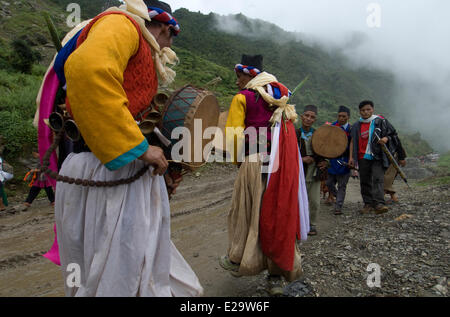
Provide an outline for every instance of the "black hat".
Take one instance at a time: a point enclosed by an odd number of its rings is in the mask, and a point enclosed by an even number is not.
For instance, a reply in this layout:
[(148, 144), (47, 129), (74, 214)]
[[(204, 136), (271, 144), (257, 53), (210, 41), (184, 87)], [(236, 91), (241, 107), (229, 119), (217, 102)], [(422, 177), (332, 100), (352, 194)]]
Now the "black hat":
[(361, 110), (364, 106), (369, 105), (373, 108), (374, 108), (374, 103), (372, 101), (368, 100), (366, 100), (362, 101), (359, 105), (359, 109)]
[(307, 105), (306, 107), (305, 105), (304, 113), (308, 111), (314, 112), (317, 116), (318, 112), (318, 110), (316, 106), (314, 105)]
[(345, 112), (348, 113), (349, 117), (350, 115), (350, 109), (344, 106), (340, 106), (338, 112), (339, 113)]
[(172, 15), (172, 11), (170, 5), (164, 2), (156, 0), (144, 0), (144, 4), (145, 3), (147, 7), (155, 7), (163, 10), (168, 13)]
[(261, 71), (263, 71), (263, 57), (262, 55), (258, 55), (252, 56), (243, 54), (242, 57), (241, 63), (242, 65), (254, 67)]

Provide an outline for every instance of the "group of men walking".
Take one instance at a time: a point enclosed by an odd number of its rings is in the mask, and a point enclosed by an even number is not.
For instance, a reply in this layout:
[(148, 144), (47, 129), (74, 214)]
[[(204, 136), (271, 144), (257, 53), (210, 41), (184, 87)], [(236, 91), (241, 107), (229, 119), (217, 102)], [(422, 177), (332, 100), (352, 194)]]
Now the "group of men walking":
[(360, 119), (354, 124), (350, 125), (350, 109), (344, 106), (340, 106), (337, 115), (337, 120), (331, 125), (339, 127), (345, 132), (348, 138), (348, 147), (341, 157), (329, 160), (316, 168), (315, 165), (325, 162), (324, 158), (310, 154), (312, 150), (305, 146), (310, 144), (314, 130), (311, 126), (317, 115), (317, 106), (307, 106), (302, 116), (302, 126), (298, 131), (299, 143), (304, 149), (302, 153), (304, 165), (311, 169), (315, 168), (317, 177), (308, 179), (309, 172), (307, 175), (307, 182), (311, 221), (311, 228), (310, 235), (316, 234), (315, 221), (320, 204), (320, 181), (325, 182), (329, 193), (327, 203), (334, 204), (334, 215), (341, 215), (346, 194), (346, 189), (351, 175), (360, 177), (361, 194), (365, 206), (360, 212), (364, 214), (373, 211), (379, 215), (388, 211), (384, 195), (389, 194), (393, 203), (399, 201), (393, 186), (397, 171), (381, 148), (385, 144), (398, 161), (401, 166), (405, 166), (406, 154), (395, 129), (385, 117), (374, 115), (375, 106), (372, 101), (366, 100), (359, 104)]
[[(391, 164), (391, 162), (381, 147), (386, 146), (390, 152), (395, 154), (401, 165), (405, 165), (405, 159), (406, 155), (396, 131), (387, 119), (379, 115), (374, 115), (375, 108), (373, 101), (362, 101), (359, 106), (361, 117), (354, 125), (351, 132), (352, 141), (349, 161), (351, 166), (358, 166), (359, 170), (362, 197), (365, 205), (361, 213), (368, 213), (374, 209), (377, 214), (388, 212), (384, 198), (385, 190), (384, 185), (385, 173)], [(393, 182), (394, 178), (389, 181)]]
[[(318, 118), (318, 107), (308, 104), (300, 116), (301, 126), (295, 131), (295, 135), (289, 135), (290, 129), (283, 129), (283, 124), (288, 120), (274, 121), (273, 99), (259, 97), (262, 88), (276, 98), (289, 98), (289, 91), (280, 83), (267, 81), (254, 85), (263, 77), (268, 77), (267, 73), (262, 71), (262, 56), (250, 56), (244, 55), (241, 64), (236, 65), (237, 85), (240, 91), (233, 100), (229, 112), (227, 128), (243, 128), (245, 142), (237, 141), (234, 134), (227, 142), (244, 143), (245, 161), (240, 166), (234, 190), (229, 220), (229, 247), (228, 254), (220, 259), (221, 266), (236, 275), (252, 275), (268, 269), (271, 294), (277, 294), (282, 292), (283, 277), (289, 281), (301, 275), (301, 257), (297, 256), (298, 248), (296, 241), (273, 235), (271, 242), (267, 242), (265, 224), (270, 221), (272, 232), (287, 231), (287, 222), (279, 222), (275, 214), (281, 214), (290, 221), (295, 221), (291, 214), (299, 214), (296, 209), (289, 210), (280, 202), (276, 205), (270, 204), (270, 192), (272, 174), (265, 174), (261, 169), (262, 163), (258, 160), (258, 156), (263, 157), (266, 153), (249, 151), (252, 142), (266, 142), (270, 157), (278, 156), (276, 143), (287, 143), (283, 138), (295, 138), (297, 142), (290, 147), (290, 157), (280, 155), (280, 167), (284, 166), (286, 160), (292, 160), (296, 166), (297, 158), (301, 158), (300, 169), (290, 169), (295, 176), (300, 179), (294, 188), (299, 194), (292, 200), (289, 195), (279, 198), (291, 205), (307, 206), (308, 212), (300, 214), (297, 224), (310, 224), (306, 231), (309, 236), (318, 234), (316, 226), (320, 207), (320, 194), (321, 182), (325, 181), (331, 195), (335, 197), (334, 214), (342, 215), (347, 185), (352, 171), (359, 171), (361, 192), (365, 207), (359, 212), (365, 214), (374, 211), (377, 215), (388, 211), (384, 197), (385, 193), (393, 194), (392, 183), (396, 175), (396, 170), (392, 170), (385, 189), (385, 171), (390, 167), (390, 162), (381, 147), (386, 145), (403, 165), (406, 156), (396, 131), (386, 118), (374, 114), (375, 106), (372, 101), (362, 101), (359, 105), (360, 118), (354, 125), (350, 124), (350, 109), (344, 106), (339, 107), (336, 121), (331, 124), (342, 129), (348, 138), (348, 145), (341, 157), (329, 160), (315, 153), (312, 142), (315, 131), (313, 127)], [(273, 251), (281, 239), (285, 252), (295, 252), (295, 256), (290, 258), (291, 264), (289, 269), (282, 270)], [(251, 129), (271, 128), (275, 126), (275, 132), (267, 138), (249, 138), (244, 131)], [(282, 134), (276, 133), (279, 122), (281, 126)], [(268, 213), (266, 204), (270, 205), (273, 213)], [(256, 155), (256, 159), (253, 164), (248, 161)], [(258, 265), (252, 265), (259, 259), (263, 262)], [(301, 234), (305, 227), (300, 225), (299, 229)], [(295, 232), (290, 232), (292, 239)], [(276, 93), (278, 87), (280, 93)]]

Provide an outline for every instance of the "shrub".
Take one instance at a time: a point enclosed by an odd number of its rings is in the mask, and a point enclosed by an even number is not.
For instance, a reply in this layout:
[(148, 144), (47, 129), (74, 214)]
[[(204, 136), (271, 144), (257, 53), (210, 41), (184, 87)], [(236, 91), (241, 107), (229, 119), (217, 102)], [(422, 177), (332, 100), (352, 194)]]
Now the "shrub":
[(33, 50), (30, 46), (25, 40), (21, 39), (14, 39), (11, 44), (13, 50), (10, 59), (10, 63), (13, 68), (18, 71), (25, 73), (30, 74), (32, 69), (33, 64), (38, 61), (42, 58), (39, 52)]
[(32, 120), (23, 120), (21, 113), (14, 111), (10, 112), (6, 111), (0, 111), (0, 134), (4, 136), (6, 140), (6, 144), (4, 152), (5, 157), (14, 159), (25, 151), (36, 144), (37, 138), (37, 131), (32, 124)]

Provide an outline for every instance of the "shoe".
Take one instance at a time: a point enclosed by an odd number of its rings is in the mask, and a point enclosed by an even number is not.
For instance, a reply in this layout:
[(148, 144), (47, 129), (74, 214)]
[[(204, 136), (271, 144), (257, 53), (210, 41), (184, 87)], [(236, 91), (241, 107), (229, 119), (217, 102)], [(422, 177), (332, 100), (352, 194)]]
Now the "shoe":
[(284, 284), (283, 279), (281, 276), (277, 276), (269, 275), (267, 278), (268, 291), (271, 296), (280, 296), (284, 295)]
[(24, 202), (26, 203), (24, 203), (21, 205), (15, 208), (18, 211), (27, 211), (29, 207), (30, 209), (31, 205), (31, 204)]
[(317, 235), (317, 231), (315, 226), (310, 226), (310, 230), (308, 234), (310, 236), (315, 236)]
[(399, 199), (397, 195), (396, 194), (392, 194), (394, 195), (391, 195), (391, 199), (393, 203), (399, 203)]
[(343, 214), (341, 210), (339, 209), (335, 209), (334, 211), (334, 215), (342, 215)]
[(380, 204), (375, 207), (375, 214), (378, 214), (376, 215), (387, 213), (389, 210), (390, 209), (386, 206), (382, 204)]
[(373, 212), (373, 208), (369, 205), (366, 204), (363, 209), (362, 209), (358, 212), (361, 214), (369, 214), (372, 210)]
[(390, 200), (386, 200), (386, 205), (399, 204), (399, 201), (398, 200), (388, 199)]
[(240, 265), (232, 262), (227, 255), (225, 255), (220, 258), (219, 262), (222, 268), (229, 271), (234, 272), (238, 272), (239, 270)]

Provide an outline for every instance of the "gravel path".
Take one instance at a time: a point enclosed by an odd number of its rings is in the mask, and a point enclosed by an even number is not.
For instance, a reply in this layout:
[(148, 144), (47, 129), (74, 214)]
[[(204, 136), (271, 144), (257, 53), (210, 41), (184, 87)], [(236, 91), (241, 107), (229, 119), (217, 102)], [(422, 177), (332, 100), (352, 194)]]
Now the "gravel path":
[[(400, 204), (393, 205), (388, 213), (383, 215), (361, 215), (357, 212), (362, 206), (358, 181), (350, 180), (343, 216), (334, 216), (332, 208), (322, 203), (318, 224), (319, 235), (311, 238), (300, 246), (303, 257), (304, 278), (285, 287), (285, 296), (295, 297), (338, 296), (448, 296), (448, 281), (450, 274), (449, 248), (450, 234), (450, 202), (449, 185), (420, 187), (415, 185), (409, 191), (399, 180), (394, 184), (399, 190)], [(231, 202), (232, 187), (236, 176), (236, 168), (232, 166), (213, 166), (203, 169), (200, 173), (187, 176), (171, 202), (172, 216), (172, 240), (199, 277), (207, 297), (251, 297), (268, 296), (266, 289), (266, 273), (251, 277), (234, 278), (220, 267), (217, 259), (226, 252), (228, 243), (227, 228), (227, 217)], [(38, 199), (27, 212), (0, 213), (0, 296), (64, 296), (61, 269), (40, 256), (52, 246), (54, 214), (46, 199)], [(367, 270), (370, 263), (379, 269), (379, 287), (369, 287), (366, 281), (378, 282), (373, 276), (376, 271)]]
[[(323, 233), (309, 240), (301, 249), (305, 255), (304, 266), (305, 277), (304, 282), (311, 290), (310, 296), (448, 296), (448, 287), (450, 272), (449, 250), (450, 224), (450, 197), (449, 186), (425, 187), (414, 186), (412, 190), (407, 190), (405, 186), (397, 181), (396, 186), (401, 190), (399, 194), (401, 202), (390, 206), (390, 211), (383, 215), (361, 215), (356, 211), (362, 208), (362, 203), (355, 202), (359, 188), (357, 182), (353, 181), (349, 187), (350, 202), (346, 204), (347, 212), (342, 216), (335, 216), (324, 206), (322, 207), (321, 222), (327, 224)], [(369, 287), (367, 281), (376, 282), (374, 268), (379, 268), (380, 276), (378, 287)], [(289, 296), (296, 296), (295, 292), (290, 292)]]

